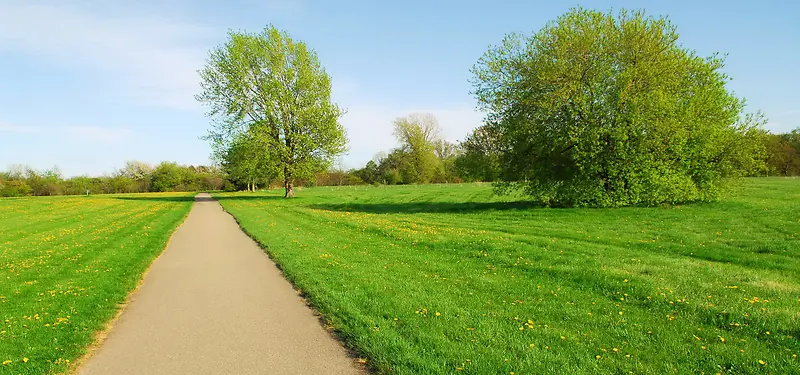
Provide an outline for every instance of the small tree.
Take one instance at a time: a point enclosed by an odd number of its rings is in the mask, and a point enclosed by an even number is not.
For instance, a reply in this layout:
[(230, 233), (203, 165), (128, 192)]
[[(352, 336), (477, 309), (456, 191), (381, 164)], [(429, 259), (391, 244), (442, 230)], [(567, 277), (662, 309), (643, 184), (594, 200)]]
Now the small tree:
[(361, 180), (369, 184), (372, 184), (380, 181), (379, 174), (378, 165), (372, 159), (366, 163), (365, 167), (354, 172)]
[(280, 172), (276, 169), (276, 163), (273, 163), (271, 157), (275, 157), (269, 151), (268, 145), (266, 141), (267, 137), (257, 134), (258, 128), (254, 128), (249, 131), (240, 135), (232, 140), (231, 144), (224, 151), (219, 158), (222, 165), (229, 178), (233, 181), (245, 184), (248, 191), (255, 191), (256, 187), (259, 182), (268, 182)]
[(405, 183), (429, 183), (441, 166), (436, 154), (436, 145), (440, 140), (441, 129), (436, 118), (432, 115), (428, 114), (415, 113), (408, 116), (396, 119), (394, 123), (394, 133), (401, 145), (401, 150), (407, 154), (409, 162), (399, 169)]
[(263, 152), (271, 155), (269, 159), (283, 178), (286, 198), (294, 195), (294, 179), (310, 179), (317, 172), (327, 169), (334, 157), (345, 150), (346, 140), (344, 129), (338, 121), (342, 114), (338, 106), (331, 102), (331, 80), (321, 65), (316, 53), (301, 42), (293, 40), (287, 33), (270, 26), (259, 33), (229, 32), (227, 43), (211, 51), (205, 68), (200, 71), (202, 93), (196, 99), (210, 108), (209, 114), (215, 121), (208, 138), (216, 149), (227, 149), (235, 139), (255, 128), (265, 147)]
[(126, 161), (124, 167), (118, 171), (118, 176), (125, 177), (134, 181), (135, 189), (132, 191), (139, 192), (147, 192), (150, 188), (150, 173), (154, 170), (151, 165), (144, 162), (136, 161)]
[(455, 161), (455, 167), (462, 178), (471, 181), (484, 181), (493, 182), (499, 179), (501, 170), (500, 159), (502, 152), (502, 146), (499, 131), (496, 127), (493, 127), (484, 125), (477, 128), (462, 142), (460, 143), (461, 153)]
[(182, 190), (186, 179), (186, 171), (174, 162), (161, 162), (151, 173), (151, 189), (155, 192), (161, 192), (178, 191)]
[(474, 69), (474, 92), (481, 108), (488, 113), (487, 123), (500, 130), (504, 150), (501, 162), (504, 187), (521, 188), (536, 199), (551, 204), (609, 206), (717, 199), (724, 178), (741, 176), (761, 167), (763, 154), (763, 133), (757, 130), (764, 120), (761, 115), (747, 116), (743, 114), (744, 102), (726, 89), (727, 76), (722, 72), (723, 59), (717, 56), (703, 58), (679, 45), (676, 29), (667, 19), (646, 17), (644, 12), (621, 11), (618, 16), (574, 8), (529, 38), (511, 35), (481, 58)]

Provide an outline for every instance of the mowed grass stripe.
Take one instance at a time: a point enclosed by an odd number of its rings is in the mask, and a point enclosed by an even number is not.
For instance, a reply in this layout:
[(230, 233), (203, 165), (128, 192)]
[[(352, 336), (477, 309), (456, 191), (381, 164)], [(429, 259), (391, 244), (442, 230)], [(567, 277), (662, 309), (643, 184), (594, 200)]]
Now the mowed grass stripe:
[[(32, 233), (41, 233), (56, 229), (64, 229), (67, 222), (69, 227), (79, 227), (82, 221), (92, 217), (104, 217), (109, 214), (113, 215), (115, 212), (119, 212), (119, 208), (125, 206), (121, 201), (115, 200), (106, 203), (102, 206), (92, 207), (87, 207), (86, 202), (72, 202), (68, 205), (63, 204), (62, 199), (69, 201), (76, 197), (35, 197), (31, 198), (13, 198), (0, 201), (0, 205), (4, 212), (0, 214), (0, 219), (3, 223), (4, 233), (4, 239), (9, 242)], [(49, 211), (47, 215), (43, 217), (39, 215), (42, 207), (34, 201), (40, 199), (47, 199), (53, 204), (60, 203), (58, 212)], [(14, 207), (26, 206), (26, 210), (14, 211)], [(27, 209), (27, 206), (39, 207), (40, 210)], [(31, 202), (29, 205), (23, 202)]]
[[(0, 207), (5, 213), (0, 215), (0, 316), (0, 364), (0, 374), (39, 374), (63, 372), (83, 354), (95, 335), (118, 310), (128, 294), (138, 283), (143, 272), (164, 248), (171, 234), (187, 214), (191, 206), (190, 194), (181, 193), (164, 195), (67, 197), (20, 199), (0, 199)], [(25, 220), (25, 227), (19, 227), (18, 220)], [(8, 232), (6, 227), (19, 228)]]
[(280, 200), (278, 191), (259, 194), (219, 194), (223, 206), (237, 218), (245, 230), (265, 245), (287, 275), (328, 318), (350, 345), (366, 356), (378, 373), (630, 373), (718, 372), (727, 369), (741, 373), (797, 373), (800, 348), (800, 201), (791, 198), (800, 193), (799, 179), (748, 179), (736, 193), (721, 203), (658, 208), (588, 209), (551, 209), (531, 207), (508, 197), (492, 197), (489, 185), (324, 188), (304, 189), (295, 200)]

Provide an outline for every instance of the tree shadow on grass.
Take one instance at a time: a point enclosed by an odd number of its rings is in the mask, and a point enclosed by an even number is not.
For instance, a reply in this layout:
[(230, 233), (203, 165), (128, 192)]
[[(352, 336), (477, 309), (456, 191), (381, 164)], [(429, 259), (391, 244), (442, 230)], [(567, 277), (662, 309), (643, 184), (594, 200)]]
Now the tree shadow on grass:
[(196, 200), (194, 196), (149, 196), (144, 195), (140, 196), (123, 196), (113, 197), (113, 199), (121, 200), (138, 201), (143, 201), (166, 202), (193, 202)]
[[(234, 201), (238, 200), (253, 201), (282, 200), (287, 199), (282, 196), (274, 195), (233, 195), (231, 196), (218, 196), (213, 198), (217, 200), (222, 201), (229, 200)], [(297, 199), (296, 197), (291, 199)]]
[(140, 196), (124, 196), (114, 197), (114, 199), (124, 200), (139, 201), (171, 202), (206, 202), (230, 200), (267, 200), (284, 199), (283, 197), (275, 196), (265, 196), (261, 195), (257, 196), (246, 196), (242, 195), (232, 196), (219, 196), (215, 197), (195, 196), (162, 196), (142, 195)]
[(414, 213), (472, 213), (486, 211), (523, 210), (545, 207), (537, 202), (522, 201), (514, 202), (423, 202), (401, 203), (369, 204), (317, 204), (308, 206), (311, 208), (332, 211), (360, 212), (377, 214)]

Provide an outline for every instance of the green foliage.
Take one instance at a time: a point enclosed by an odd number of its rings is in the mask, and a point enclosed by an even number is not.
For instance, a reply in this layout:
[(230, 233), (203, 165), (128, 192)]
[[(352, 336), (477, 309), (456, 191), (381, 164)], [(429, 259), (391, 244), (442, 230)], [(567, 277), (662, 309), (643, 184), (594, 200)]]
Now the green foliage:
[(436, 145), (441, 139), (441, 129), (436, 118), (432, 115), (428, 114), (415, 113), (403, 118), (399, 118), (394, 121), (394, 133), (401, 145), (402, 157), (403, 162), (398, 164), (397, 170), (402, 175), (403, 183), (410, 184), (429, 183), (441, 167), (440, 161), (435, 153)]
[(516, 196), (494, 196), (488, 184), (317, 188), (305, 189), (303, 200), (281, 200), (274, 191), (242, 199), (237, 195), (215, 194), (227, 211), (233, 214), (246, 231), (263, 244), (282, 271), (377, 374), (627, 374), (717, 374), (797, 374), (800, 354), (798, 303), (800, 288), (800, 227), (798, 221), (800, 185), (795, 178), (744, 179), (737, 192), (716, 203), (660, 207), (627, 207), (610, 209), (538, 208)]
[(59, 169), (55, 167), (49, 170), (39, 171), (29, 168), (25, 172), (26, 182), (31, 188), (32, 195), (41, 196), (50, 196), (63, 194), (63, 188), (59, 182), (63, 180)]
[(269, 152), (268, 142), (265, 142), (264, 134), (258, 134), (263, 128), (252, 127), (247, 133), (240, 135), (233, 140), (227, 149), (223, 149), (223, 154), (221, 158), (223, 169), (232, 181), (241, 185), (247, 185), (249, 190), (254, 190), (258, 183), (268, 184), (281, 173), (277, 168), (276, 163), (271, 162), (271, 158), (276, 157)]
[(31, 187), (24, 181), (16, 180), (8, 180), (4, 181), (0, 180), (0, 197), (19, 197), (32, 195), (33, 191)]
[(361, 180), (368, 184), (373, 184), (379, 182), (381, 178), (380, 177), (378, 166), (372, 159), (366, 163), (365, 167), (354, 172)]
[(202, 92), (196, 99), (210, 108), (209, 115), (216, 121), (208, 136), (217, 154), (224, 154), (243, 137), (256, 137), (267, 160), (284, 181), (287, 198), (294, 194), (293, 186), (295, 179), (312, 179), (316, 173), (327, 169), (335, 156), (343, 152), (347, 141), (344, 129), (338, 121), (343, 112), (330, 100), (331, 86), (330, 78), (319, 62), (317, 54), (302, 42), (295, 41), (285, 32), (270, 26), (259, 33), (229, 32), (227, 42), (211, 51), (205, 68), (200, 71)]
[(800, 176), (800, 127), (789, 133), (775, 135), (771, 134), (766, 137), (766, 145), (768, 157), (767, 161), (770, 174), (782, 176)]
[(403, 183), (403, 178), (401, 171), (409, 170), (413, 168), (410, 164), (411, 160), (408, 153), (402, 149), (395, 149), (379, 160), (378, 169), (379, 182), (390, 185), (393, 185)]
[(400, 173), (399, 170), (395, 169), (389, 169), (383, 174), (383, 178), (385, 182), (385, 184), (390, 185), (397, 185), (403, 183), (403, 178)]
[(162, 163), (157, 170), (145, 163), (130, 160), (122, 169), (110, 176), (96, 177), (80, 176), (64, 179), (58, 169), (39, 171), (23, 166), (15, 167), (13, 172), (0, 174), (0, 196), (22, 196), (83, 195), (87, 193), (96, 194), (140, 193), (154, 191), (213, 191), (231, 187), (229, 183), (217, 168), (202, 166), (180, 166), (175, 163)]
[(501, 171), (500, 159), (502, 154), (502, 148), (501, 139), (498, 128), (485, 125), (474, 130), (460, 145), (462, 152), (454, 162), (457, 173), (460, 177), (467, 181), (478, 181), (493, 182), (499, 179)]
[(174, 162), (163, 162), (156, 167), (151, 174), (152, 188), (153, 192), (167, 192), (177, 190), (186, 183), (186, 174), (184, 170)]
[(571, 10), (532, 36), (508, 35), (502, 44), (489, 50), (473, 69), (474, 93), (482, 109), (488, 112), (488, 125), (499, 129), (505, 151), (501, 159), (503, 187), (522, 189), (534, 199), (548, 204), (572, 206), (616, 206), (670, 202), (717, 200), (724, 179), (749, 174), (763, 167), (763, 134), (758, 128), (764, 121), (761, 115), (743, 115), (744, 102), (726, 89), (728, 78), (722, 71), (723, 59), (715, 55), (705, 59), (679, 45), (676, 29), (667, 19), (648, 17), (642, 12), (621, 11), (618, 16), (578, 8)]
[(317, 174), (313, 182), (313, 186), (343, 186), (362, 185), (366, 183), (358, 175), (355, 170), (346, 171), (339, 169), (332, 170), (326, 171)]
[(461, 151), (458, 145), (454, 144), (442, 139), (440, 139), (434, 143), (434, 153), (438, 161), (438, 166), (431, 182), (438, 183), (461, 182), (461, 178), (457, 177), (457, 172), (455, 162)]

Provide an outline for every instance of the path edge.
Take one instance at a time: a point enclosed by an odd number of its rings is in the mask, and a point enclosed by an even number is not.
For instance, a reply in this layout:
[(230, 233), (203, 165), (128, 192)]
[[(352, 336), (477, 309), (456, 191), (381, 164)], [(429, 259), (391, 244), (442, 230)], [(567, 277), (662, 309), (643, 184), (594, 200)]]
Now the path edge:
[(321, 328), (334, 340), (342, 346), (347, 356), (351, 359), (354, 366), (357, 370), (367, 374), (377, 373), (368, 360), (358, 352), (356, 348), (347, 341), (331, 323), (325, 314), (321, 313), (317, 307), (306, 298), (308, 294), (297, 286), (285, 273), (281, 265), (273, 256), (269, 250), (269, 245), (262, 243), (252, 234), (243, 227), (236, 216), (229, 212), (221, 202), (217, 198), (210, 194), (213, 200), (217, 202), (224, 212), (232, 218), (242, 232), (246, 235), (257, 245), (276, 267), (281, 277), (289, 283), (294, 291), (298, 293), (298, 297), (302, 300), (303, 304), (309, 308), (316, 317)]
[[(113, 317), (107, 321), (101, 329), (95, 332), (93, 341), (85, 347), (85, 353), (73, 361), (65, 372), (61, 373), (63, 375), (75, 375), (97, 351), (102, 345), (110, 332), (116, 325), (122, 315), (127, 309), (127, 307), (132, 301), (133, 296), (137, 293), (144, 283), (144, 280), (151, 270), (156, 261), (162, 256), (171, 243), (175, 233), (184, 225), (188, 217), (195, 206), (196, 200), (192, 202), (189, 209), (180, 220), (179, 224), (174, 228), (164, 246), (158, 254), (150, 263), (141, 275), (136, 285), (127, 295), (123, 303), (117, 305), (117, 310)], [(200, 193), (196, 193), (191, 197), (195, 198)]]

